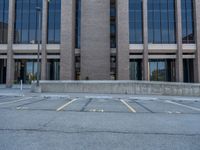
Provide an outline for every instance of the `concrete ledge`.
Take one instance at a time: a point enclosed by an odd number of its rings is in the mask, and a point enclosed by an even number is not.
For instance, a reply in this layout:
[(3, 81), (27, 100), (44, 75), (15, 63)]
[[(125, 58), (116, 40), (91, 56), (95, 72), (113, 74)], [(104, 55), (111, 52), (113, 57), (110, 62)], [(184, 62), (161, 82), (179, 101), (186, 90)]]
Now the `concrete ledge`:
[[(110, 94), (126, 94), (147, 95), (162, 95), (181, 96), (200, 96), (200, 84), (177, 83), (165, 82), (159, 82), (137, 81), (40, 81), (40, 90), (41, 92), (50, 93), (89, 93)], [(38, 92), (37, 88), (36, 87), (36, 83), (32, 83), (32, 92)]]

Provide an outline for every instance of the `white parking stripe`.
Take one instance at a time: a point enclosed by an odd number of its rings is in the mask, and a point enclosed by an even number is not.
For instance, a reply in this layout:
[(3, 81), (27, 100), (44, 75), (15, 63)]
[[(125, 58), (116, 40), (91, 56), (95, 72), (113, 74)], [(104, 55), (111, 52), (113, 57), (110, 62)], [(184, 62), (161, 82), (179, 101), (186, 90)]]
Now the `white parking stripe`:
[(186, 105), (175, 102), (173, 102), (168, 100), (166, 101), (165, 102), (176, 105), (180, 106), (191, 109), (196, 111), (200, 111), (200, 109), (198, 108)]
[(18, 100), (6, 102), (0, 103), (0, 105), (3, 105), (15, 103), (28, 100), (32, 98), (33, 97), (28, 97), (26, 98), (25, 98)]
[(60, 111), (72, 103), (78, 99), (74, 99), (70, 101), (59, 107), (56, 111)]
[(131, 112), (136, 113), (136, 110), (131, 107), (125, 100), (120, 100)]

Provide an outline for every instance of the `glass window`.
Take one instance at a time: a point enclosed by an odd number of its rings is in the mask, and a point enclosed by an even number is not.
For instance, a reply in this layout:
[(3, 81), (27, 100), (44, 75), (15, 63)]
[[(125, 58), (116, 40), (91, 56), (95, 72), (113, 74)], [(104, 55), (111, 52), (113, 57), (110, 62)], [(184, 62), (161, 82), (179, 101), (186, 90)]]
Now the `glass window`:
[(193, 0), (181, 0), (182, 14), (182, 39), (183, 43), (195, 43), (194, 34), (194, 27), (193, 10)]
[(7, 63), (6, 59), (0, 59), (0, 84), (5, 84), (6, 82), (6, 64), (7, 66), (6, 61)]
[(75, 35), (76, 41), (75, 39), (76, 43), (75, 44), (76, 48), (80, 48), (80, 44), (81, 32), (81, 0), (76, 0), (76, 26), (75, 31), (76, 37)]
[(130, 62), (130, 79), (133, 80), (142, 80), (142, 60), (138, 59), (131, 59)]
[(112, 48), (116, 48), (116, 2), (115, 0), (111, 0), (110, 3), (110, 47)]
[(162, 43), (166, 44), (171, 43), (176, 43), (176, 37), (175, 39), (176, 30), (175, 25), (176, 27), (175, 16), (175, 1), (173, 0), (164, 0), (166, 1), (160, 0), (148, 0), (148, 29), (149, 43), (153, 43), (158, 44)]
[(60, 61), (57, 59), (49, 59), (47, 63), (47, 80), (59, 80), (60, 78)]
[(143, 21), (142, 17), (143, 19), (142, 6), (142, 0), (129, 0), (129, 26), (130, 44), (139, 44), (143, 43)]
[(8, 0), (0, 0), (0, 44), (6, 44), (7, 42), (8, 26)]
[(25, 60), (15, 60), (15, 83), (20, 83), (21, 79), (23, 83), (27, 84), (31, 84), (31, 82), (37, 79), (37, 60), (29, 60), (23, 59)]
[(165, 59), (163, 60), (150, 60), (149, 63), (149, 77), (151, 81), (175, 81), (175, 60)]
[(194, 82), (194, 66), (193, 59), (185, 59), (184, 58), (183, 63), (184, 69), (183, 67), (184, 75), (184, 82), (188, 82), (189, 83)]
[[(36, 10), (37, 5), (38, 6), (42, 9), (42, 0), (16, 0), (16, 5), (15, 3), (16, 8), (15, 13), (16, 17), (15, 18), (15, 30), (14, 41), (15, 43), (28, 44), (32, 44), (37, 43), (37, 34), (38, 22), (38, 18)], [(60, 43), (60, 32), (61, 12), (61, 0), (50, 0), (48, 4), (48, 20), (47, 27), (48, 25), (47, 34), (47, 43), (51, 43), (55, 44), (56, 43)]]
[(50, 44), (59, 44), (60, 42), (60, 33), (61, 17), (61, 0), (51, 0), (48, 4), (48, 28), (47, 43)]
[(41, 8), (42, 8), (42, 0), (16, 0), (15, 5), (16, 9), (15, 10), (15, 14), (14, 37), (14, 43), (23, 44), (32, 44), (37, 43), (37, 34), (38, 22), (38, 18), (37, 14), (36, 9), (37, 6)]

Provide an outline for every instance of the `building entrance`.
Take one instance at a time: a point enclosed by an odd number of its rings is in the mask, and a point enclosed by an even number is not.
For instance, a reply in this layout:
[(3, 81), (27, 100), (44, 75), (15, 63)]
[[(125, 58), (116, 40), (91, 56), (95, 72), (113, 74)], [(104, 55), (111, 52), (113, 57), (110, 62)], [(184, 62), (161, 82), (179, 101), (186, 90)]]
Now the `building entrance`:
[(15, 83), (20, 83), (21, 79), (23, 83), (27, 84), (31, 84), (31, 82), (37, 79), (37, 60), (16, 60), (15, 63)]
[(0, 84), (5, 84), (6, 82), (6, 59), (0, 59)]

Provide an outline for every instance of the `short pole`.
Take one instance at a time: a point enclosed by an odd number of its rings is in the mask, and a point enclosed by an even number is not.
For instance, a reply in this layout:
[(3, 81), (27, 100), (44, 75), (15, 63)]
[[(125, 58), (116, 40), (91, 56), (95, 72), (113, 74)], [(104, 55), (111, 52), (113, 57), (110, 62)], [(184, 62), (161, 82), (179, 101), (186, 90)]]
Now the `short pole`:
[(20, 90), (22, 91), (23, 89), (23, 83), (21, 79), (20, 83), (21, 82)]
[(38, 38), (38, 45), (37, 60), (37, 87), (39, 87), (39, 83), (40, 73), (40, 47), (41, 41), (40, 43), (41, 39), (41, 8), (40, 7), (36, 7), (36, 9), (38, 17), (38, 30), (37, 34)]

